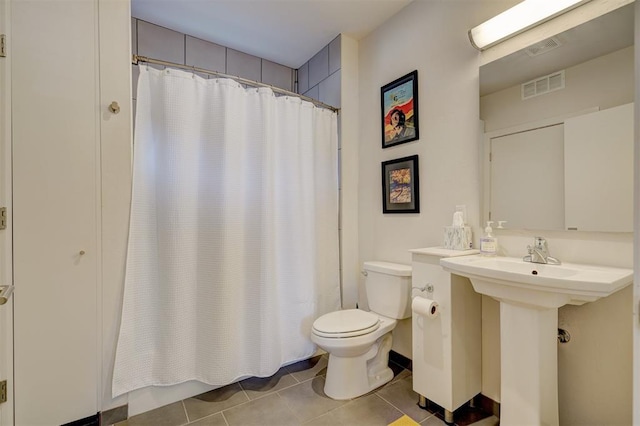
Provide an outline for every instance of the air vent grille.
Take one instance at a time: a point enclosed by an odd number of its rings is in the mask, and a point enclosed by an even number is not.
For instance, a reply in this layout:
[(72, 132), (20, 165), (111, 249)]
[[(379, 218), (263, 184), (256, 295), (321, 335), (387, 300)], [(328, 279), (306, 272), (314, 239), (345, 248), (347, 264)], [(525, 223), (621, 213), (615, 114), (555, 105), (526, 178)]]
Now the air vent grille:
[(562, 44), (558, 38), (554, 37), (545, 40), (541, 42), (531, 46), (525, 50), (526, 54), (530, 56), (530, 57), (534, 57), (548, 52), (561, 46)]
[(532, 80), (521, 85), (521, 95), (523, 100), (565, 88), (565, 79), (564, 70), (563, 70)]

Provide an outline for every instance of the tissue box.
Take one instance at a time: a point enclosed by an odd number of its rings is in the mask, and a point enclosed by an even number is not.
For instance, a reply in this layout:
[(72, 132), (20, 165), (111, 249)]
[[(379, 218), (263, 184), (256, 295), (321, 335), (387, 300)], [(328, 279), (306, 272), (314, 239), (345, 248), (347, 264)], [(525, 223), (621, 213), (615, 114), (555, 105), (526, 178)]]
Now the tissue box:
[(460, 227), (446, 226), (444, 229), (444, 248), (448, 249), (459, 250), (466, 250), (471, 249), (473, 244), (472, 235), (472, 229), (468, 226)]

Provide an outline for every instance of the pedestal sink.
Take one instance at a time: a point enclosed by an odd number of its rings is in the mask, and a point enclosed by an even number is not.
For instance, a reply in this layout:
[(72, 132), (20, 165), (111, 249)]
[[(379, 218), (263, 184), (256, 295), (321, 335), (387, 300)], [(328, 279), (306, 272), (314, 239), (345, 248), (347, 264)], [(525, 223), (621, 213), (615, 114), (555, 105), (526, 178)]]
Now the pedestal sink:
[(500, 302), (501, 368), (501, 425), (559, 425), (557, 378), (557, 309), (567, 304), (580, 305), (608, 296), (632, 283), (633, 271), (628, 269), (566, 263), (559, 265), (551, 265), (530, 263), (518, 258), (502, 257), (486, 257), (476, 255), (441, 259), (440, 264), (446, 271), (469, 278), (476, 292), (490, 296)]

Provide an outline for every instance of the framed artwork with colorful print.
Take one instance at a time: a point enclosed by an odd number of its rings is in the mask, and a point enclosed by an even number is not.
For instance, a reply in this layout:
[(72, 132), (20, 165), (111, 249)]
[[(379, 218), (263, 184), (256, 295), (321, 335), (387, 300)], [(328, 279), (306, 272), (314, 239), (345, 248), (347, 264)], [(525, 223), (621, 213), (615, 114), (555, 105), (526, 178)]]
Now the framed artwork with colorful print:
[(419, 138), (418, 108), (418, 79), (417, 70), (414, 71), (382, 87), (381, 92), (382, 132), (382, 149), (416, 140)]
[(419, 198), (418, 154), (408, 157), (382, 162), (382, 187), (383, 213), (420, 213)]

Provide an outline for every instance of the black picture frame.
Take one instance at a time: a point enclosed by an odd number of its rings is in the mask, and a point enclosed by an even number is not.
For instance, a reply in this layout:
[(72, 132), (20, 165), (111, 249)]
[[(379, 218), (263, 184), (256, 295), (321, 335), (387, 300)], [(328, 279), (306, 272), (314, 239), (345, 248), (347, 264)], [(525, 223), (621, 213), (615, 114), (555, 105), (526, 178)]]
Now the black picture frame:
[(414, 155), (397, 159), (386, 161), (381, 163), (382, 175), (382, 189), (383, 213), (420, 213), (419, 192), (419, 170), (418, 155)]
[(383, 149), (413, 141), (419, 139), (418, 88), (418, 72), (415, 70), (408, 74), (385, 85), (381, 89), (381, 124), (382, 134), (381, 136)]

